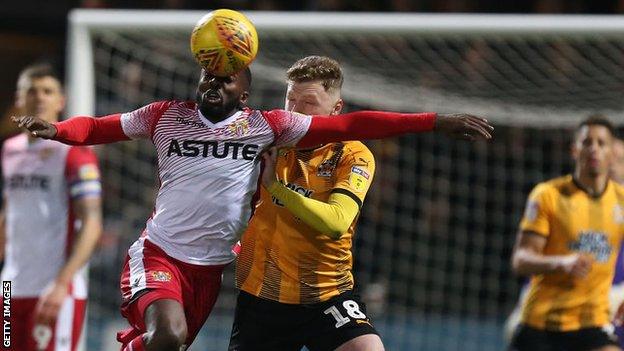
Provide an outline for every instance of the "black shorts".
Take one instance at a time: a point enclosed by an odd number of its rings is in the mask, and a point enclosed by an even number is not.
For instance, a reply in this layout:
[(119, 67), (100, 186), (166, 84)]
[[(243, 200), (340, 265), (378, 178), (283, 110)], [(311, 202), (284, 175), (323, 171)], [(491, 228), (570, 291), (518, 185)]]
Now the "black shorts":
[(351, 290), (322, 303), (307, 305), (299, 305), (285, 304), (260, 298), (241, 291), (238, 296), (233, 327), (228, 351), (299, 351), (305, 346), (311, 351), (327, 351), (334, 350), (342, 344), (359, 336), (369, 334), (378, 334), (366, 315), (366, 307)]
[(589, 328), (565, 332), (546, 331), (530, 327), (526, 325), (520, 325), (512, 340), (511, 347), (511, 351), (589, 351), (607, 346), (619, 346), (615, 336), (601, 328)]

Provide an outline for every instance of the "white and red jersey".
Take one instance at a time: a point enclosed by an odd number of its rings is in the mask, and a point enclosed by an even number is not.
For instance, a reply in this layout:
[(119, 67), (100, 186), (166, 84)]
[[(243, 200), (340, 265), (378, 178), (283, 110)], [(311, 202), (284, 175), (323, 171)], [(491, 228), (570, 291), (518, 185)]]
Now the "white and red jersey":
[[(260, 173), (260, 155), (268, 147), (273, 145), (281, 147), (295, 145), (308, 131), (311, 117), (280, 110), (265, 112), (254, 110), (239, 111), (226, 119), (217, 123), (212, 123), (202, 115), (194, 102), (165, 101), (153, 103), (134, 111), (120, 115), (124, 134), (131, 138), (150, 138), (157, 149), (160, 187), (152, 217), (148, 220), (145, 233), (148, 239), (162, 249), (170, 256), (187, 263), (202, 265), (212, 265), (228, 263), (235, 258), (231, 249), (245, 229), (252, 214)], [(141, 246), (133, 245), (131, 251)]]
[[(12, 280), (12, 297), (37, 297), (48, 284), (54, 280), (70, 255), (74, 241), (74, 234), (79, 225), (73, 217), (72, 201), (87, 196), (100, 196), (101, 190), (97, 160), (94, 153), (88, 148), (65, 145), (51, 140), (38, 139), (30, 143), (26, 134), (21, 134), (5, 141), (2, 152), (2, 170), (3, 174), (6, 223), (5, 228), (6, 233), (5, 262), (1, 275), (2, 280)], [(72, 297), (87, 298), (87, 288), (83, 268), (74, 278), (71, 288)]]

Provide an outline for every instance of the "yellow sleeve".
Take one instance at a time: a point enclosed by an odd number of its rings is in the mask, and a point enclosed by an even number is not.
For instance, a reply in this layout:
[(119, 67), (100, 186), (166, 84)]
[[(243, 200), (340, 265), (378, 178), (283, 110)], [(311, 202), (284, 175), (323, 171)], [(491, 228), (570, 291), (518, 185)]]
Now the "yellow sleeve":
[(530, 231), (547, 237), (550, 233), (551, 207), (551, 203), (549, 200), (548, 186), (544, 184), (540, 184), (533, 189), (528, 198), (524, 214), (520, 224), (520, 231)]
[(358, 142), (356, 143), (350, 143), (345, 148), (345, 152), (336, 170), (336, 181), (332, 193), (341, 193), (351, 196), (358, 204), (361, 208), (363, 202), (372, 182), (375, 171), (375, 161), (371, 151), (363, 144)]
[(349, 227), (359, 212), (359, 206), (350, 196), (339, 193), (332, 193), (328, 199), (327, 203), (309, 198), (289, 189), (282, 184), (276, 181), (267, 190), (275, 197), (290, 211), (308, 225), (321, 233), (325, 234), (334, 239), (339, 239), (342, 234), (347, 231)]

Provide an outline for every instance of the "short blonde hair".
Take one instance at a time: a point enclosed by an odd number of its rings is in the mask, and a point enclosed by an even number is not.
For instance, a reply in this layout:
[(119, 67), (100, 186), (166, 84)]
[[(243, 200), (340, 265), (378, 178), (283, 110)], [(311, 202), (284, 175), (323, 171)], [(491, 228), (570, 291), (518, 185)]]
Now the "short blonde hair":
[(287, 80), (295, 82), (304, 82), (317, 80), (321, 81), (325, 91), (334, 90), (340, 90), (344, 81), (342, 70), (339, 63), (335, 60), (324, 56), (308, 56), (295, 62), (287, 71)]

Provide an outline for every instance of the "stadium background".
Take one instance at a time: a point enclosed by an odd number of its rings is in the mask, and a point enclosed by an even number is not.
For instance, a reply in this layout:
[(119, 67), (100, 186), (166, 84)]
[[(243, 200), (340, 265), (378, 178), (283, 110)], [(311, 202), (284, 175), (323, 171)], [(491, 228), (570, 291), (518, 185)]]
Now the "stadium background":
[[(355, 275), (376, 326), (380, 329), (388, 350), (503, 350), (502, 323), (516, 302), (519, 282), (510, 272), (509, 259), (516, 229), (528, 190), (537, 182), (571, 170), (568, 154), (570, 126), (586, 111), (608, 111), (614, 120), (622, 124), (621, 96), (624, 91), (624, 42), (618, 38), (584, 37), (580, 39), (532, 36), (519, 38), (442, 36), (416, 37), (400, 34), (275, 35), (262, 38), (259, 58), (252, 68), (255, 74), (251, 106), (267, 109), (283, 106), (283, 70), (300, 57), (311, 54), (330, 55), (344, 64), (346, 73), (345, 94), (348, 110), (389, 108), (417, 111), (435, 106), (461, 108), (457, 103), (488, 105), (480, 110), (507, 116), (496, 119), (496, 139), (488, 144), (468, 144), (428, 135), (368, 143), (378, 160), (378, 174), (365, 204), (355, 242)], [(99, 249), (92, 260), (87, 350), (116, 350), (113, 334), (124, 325), (119, 316), (118, 274), (127, 248), (137, 237), (152, 209), (155, 192), (155, 159), (148, 143), (128, 143), (98, 148), (102, 164), (105, 195), (106, 231)], [(186, 34), (150, 31), (108, 31), (95, 37), (94, 56), (97, 115), (131, 109), (160, 98), (192, 98), (197, 75), (187, 48)], [(0, 58), (4, 74), (0, 78), (0, 107), (4, 108), (2, 136), (13, 133), (8, 123), (17, 74), (24, 64), (37, 60), (53, 61), (65, 72), (67, 15), (71, 8), (205, 9), (205, 2), (177, 0), (161, 1), (89, 1), (21, 2), (1, 7), (0, 42), (7, 53)], [(612, 14), (624, 11), (624, 1), (413, 1), (243, 1), (210, 1), (209, 6), (251, 10), (285, 10), (293, 16), (304, 11), (551, 13), (555, 14)], [(235, 296), (230, 266), (217, 307), (192, 350), (225, 350)], [(510, 106), (526, 106), (527, 112), (512, 110)]]

